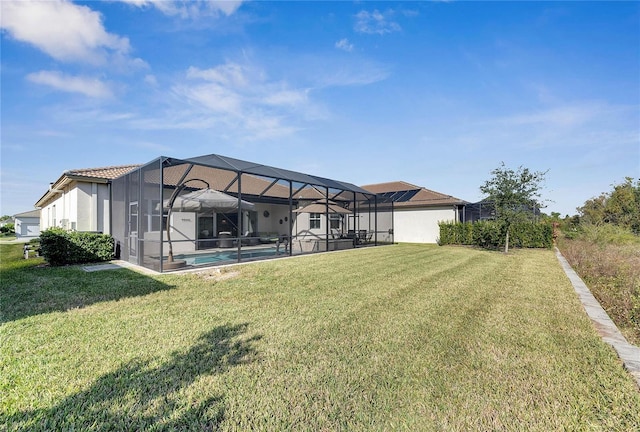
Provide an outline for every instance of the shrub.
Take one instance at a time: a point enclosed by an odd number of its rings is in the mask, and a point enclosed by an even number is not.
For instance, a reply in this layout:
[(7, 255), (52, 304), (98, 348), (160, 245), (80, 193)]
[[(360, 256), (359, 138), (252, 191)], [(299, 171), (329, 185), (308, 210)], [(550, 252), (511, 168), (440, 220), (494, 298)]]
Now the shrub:
[(579, 236), (573, 236), (573, 239), (577, 237), (586, 241), (601, 245), (610, 244), (618, 245), (635, 244), (640, 244), (640, 236), (634, 234), (628, 229), (611, 224), (603, 224), (599, 225), (591, 224), (581, 224), (578, 231)]
[(596, 229), (601, 235), (596, 236), (600, 243), (587, 239), (595, 233), (590, 230), (588, 235), (580, 236), (576, 239), (560, 238), (558, 244), (560, 250), (570, 264), (583, 279), (600, 303), (623, 333), (632, 343), (640, 344), (640, 243), (630, 244), (602, 243), (602, 230)]
[(59, 228), (51, 228), (41, 233), (40, 242), (41, 254), (50, 265), (58, 266), (62, 265), (104, 261), (113, 259), (114, 243), (112, 236), (102, 234), (81, 232), (69, 232)]
[[(504, 246), (505, 232), (505, 225), (498, 221), (480, 221), (473, 223), (465, 223), (443, 222), (439, 223), (440, 229), (439, 245), (449, 244), (473, 245), (489, 249), (496, 249)], [(529, 248), (550, 248), (553, 244), (553, 229), (551, 225), (544, 223), (521, 222), (511, 224), (510, 241), (514, 247)]]

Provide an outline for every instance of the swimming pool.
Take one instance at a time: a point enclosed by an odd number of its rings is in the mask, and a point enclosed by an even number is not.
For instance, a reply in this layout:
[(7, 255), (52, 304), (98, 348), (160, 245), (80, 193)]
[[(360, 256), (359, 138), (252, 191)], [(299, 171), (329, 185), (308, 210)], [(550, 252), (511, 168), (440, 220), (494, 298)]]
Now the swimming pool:
[[(218, 251), (204, 254), (190, 255), (183, 254), (174, 256), (176, 259), (185, 260), (186, 264), (192, 266), (199, 265), (220, 263), (226, 261), (238, 261), (238, 253), (236, 249), (235, 251)], [(253, 259), (258, 258), (276, 256), (278, 251), (276, 247), (271, 248), (265, 248), (253, 250), (245, 250), (241, 251), (240, 256), (242, 260)], [(280, 251), (280, 255), (284, 255), (284, 251)]]

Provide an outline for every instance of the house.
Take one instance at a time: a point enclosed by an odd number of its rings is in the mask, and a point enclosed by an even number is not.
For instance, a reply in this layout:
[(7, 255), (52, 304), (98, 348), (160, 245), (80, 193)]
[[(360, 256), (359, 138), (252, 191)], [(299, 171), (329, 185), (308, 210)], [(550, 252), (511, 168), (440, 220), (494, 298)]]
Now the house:
[(446, 221), (458, 222), (462, 220), (464, 208), (467, 202), (458, 198), (401, 181), (396, 181), (362, 186), (362, 188), (376, 194), (393, 202), (393, 213), (394, 241), (399, 242), (426, 243), (437, 243), (439, 235), (439, 222)]
[(17, 239), (26, 239), (35, 238), (40, 235), (40, 210), (33, 210), (14, 215), (15, 232)]
[(78, 169), (65, 171), (55, 182), (51, 183), (48, 190), (34, 205), (40, 209), (40, 229), (45, 230), (51, 227), (61, 227), (69, 230), (111, 233), (111, 217), (110, 213), (111, 185), (112, 180), (123, 175), (140, 165), (126, 165), (97, 168)]
[(182, 266), (241, 261), (275, 253), (299, 254), (397, 242), (414, 242), (435, 243), (439, 234), (438, 221), (458, 221), (466, 201), (403, 182), (392, 182), (360, 187), (349, 183), (216, 155), (206, 155), (187, 159), (160, 157), (146, 164), (70, 170), (63, 173), (35, 205), (40, 208), (40, 226), (42, 230), (55, 226), (71, 230), (109, 233), (114, 237), (121, 259), (155, 270), (166, 271)]

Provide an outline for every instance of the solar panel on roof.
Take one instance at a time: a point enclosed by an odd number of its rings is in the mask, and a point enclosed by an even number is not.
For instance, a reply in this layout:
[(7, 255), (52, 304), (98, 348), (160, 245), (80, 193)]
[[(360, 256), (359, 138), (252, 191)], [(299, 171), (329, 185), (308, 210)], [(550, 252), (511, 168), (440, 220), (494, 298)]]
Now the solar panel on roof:
[(411, 189), (413, 190), (399, 191), (393, 191), (387, 192), (380, 194), (382, 197), (387, 198), (395, 202), (406, 202), (412, 199), (421, 189)]

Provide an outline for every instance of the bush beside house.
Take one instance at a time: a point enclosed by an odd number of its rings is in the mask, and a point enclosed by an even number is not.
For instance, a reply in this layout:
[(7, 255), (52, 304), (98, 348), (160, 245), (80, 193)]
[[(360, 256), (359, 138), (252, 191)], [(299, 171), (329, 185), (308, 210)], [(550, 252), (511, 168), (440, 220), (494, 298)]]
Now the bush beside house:
[(63, 265), (105, 261), (113, 259), (114, 255), (114, 240), (110, 235), (84, 232), (74, 232), (66, 231), (60, 228), (51, 228), (42, 232), (40, 236), (40, 242), (41, 254), (50, 265), (58, 266)]
[[(475, 223), (445, 222), (439, 223), (440, 230), (439, 245), (470, 245), (493, 249), (497, 249), (504, 246), (504, 236), (505, 225), (498, 221), (480, 221)], [(515, 247), (528, 248), (551, 248), (553, 244), (553, 229), (551, 225), (547, 224), (528, 222), (512, 223), (510, 230), (511, 232), (510, 244)]]

